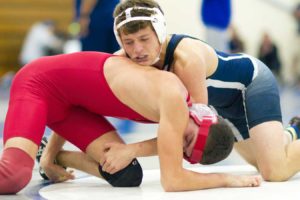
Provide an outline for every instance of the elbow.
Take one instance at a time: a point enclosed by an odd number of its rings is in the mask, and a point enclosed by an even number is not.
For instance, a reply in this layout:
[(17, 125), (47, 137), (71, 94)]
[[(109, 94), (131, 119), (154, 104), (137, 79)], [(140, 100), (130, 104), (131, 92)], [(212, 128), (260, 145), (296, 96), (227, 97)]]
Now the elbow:
[(179, 182), (178, 177), (176, 178), (175, 176), (171, 177), (164, 177), (162, 176), (161, 180), (161, 184), (165, 192), (177, 192), (185, 190), (182, 187), (182, 182), (180, 185), (180, 180)]
[(170, 182), (172, 181), (161, 180), (161, 183), (163, 188), (165, 192), (174, 192), (178, 191), (178, 190), (174, 183)]

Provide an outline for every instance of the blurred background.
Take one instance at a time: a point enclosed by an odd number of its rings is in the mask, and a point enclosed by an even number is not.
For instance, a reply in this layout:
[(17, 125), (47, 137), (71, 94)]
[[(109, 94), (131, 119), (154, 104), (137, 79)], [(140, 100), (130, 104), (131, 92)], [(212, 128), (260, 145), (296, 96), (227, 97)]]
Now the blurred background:
[[(259, 58), (269, 66), (277, 78), (280, 86), (284, 123), (286, 124), (291, 117), (300, 113), (300, 5), (300, 0), (165, 0), (157, 0), (164, 11), (167, 22), (167, 33), (178, 33), (191, 35), (205, 41), (217, 49), (230, 52), (244, 52)], [(119, 48), (112, 32), (113, 22), (112, 14), (114, 6), (120, 1), (116, 0), (32, 0), (0, 0), (0, 138), (2, 138), (4, 120), (7, 109), (10, 85), (15, 73), (28, 62), (41, 56), (90, 50), (95, 51), (114, 52)], [(116, 125), (126, 142), (132, 142), (155, 137), (156, 125), (144, 125), (113, 119), (109, 119)], [(232, 156), (220, 164), (228, 164), (243, 163), (234, 152)], [(150, 159), (147, 166), (158, 167)], [(45, 135), (49, 135), (50, 131), (48, 128)]]

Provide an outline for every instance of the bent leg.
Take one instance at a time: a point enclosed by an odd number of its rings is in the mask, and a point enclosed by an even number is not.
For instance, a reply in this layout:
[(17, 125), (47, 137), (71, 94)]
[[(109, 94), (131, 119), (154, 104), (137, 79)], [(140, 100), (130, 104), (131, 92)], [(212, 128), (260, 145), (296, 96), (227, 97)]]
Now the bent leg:
[(291, 160), (297, 152), (297, 150), (292, 152), (287, 149), (287, 138), (281, 122), (282, 118), (280, 104), (280, 98), (276, 80), (269, 69), (260, 61), (253, 59), (255, 61), (257, 70), (257, 75), (252, 82), (247, 88), (245, 95), (246, 114), (248, 122), (251, 147), (249, 148), (255, 159), (257, 167), (265, 180), (270, 181), (285, 181), (295, 174), (300, 168), (300, 166), (295, 167), (296, 160)]
[(45, 128), (46, 120), (46, 108), (42, 102), (37, 102), (26, 100), (16, 100), (10, 102), (8, 112), (6, 118), (4, 130), (4, 143), (5, 141), (4, 150), (0, 162), (0, 194), (13, 194), (18, 192), (27, 185), (31, 178), (34, 164), (34, 159), (38, 149), (39, 144)]
[[(60, 135), (81, 149), (85, 153), (62, 151), (58, 154), (57, 159), (58, 163), (64, 166), (70, 167), (81, 170), (99, 177), (103, 177), (103, 174), (100, 169), (102, 167), (99, 164), (103, 158), (106, 151), (105, 144), (113, 142), (124, 144), (123, 140), (119, 136), (116, 132), (113, 127), (104, 117), (90, 112), (82, 108), (77, 107), (77, 108), (72, 109), (69, 116), (62, 122), (50, 125), (50, 127)], [(141, 170), (140, 168), (139, 171), (133, 172), (135, 174), (140, 178)], [(108, 179), (104, 175), (104, 177), (107, 181)], [(82, 162), (83, 159), (86, 162)]]
[(2, 155), (0, 163), (0, 194), (14, 194), (18, 192), (26, 186), (30, 180), (32, 175), (32, 170), (34, 165), (34, 161), (31, 156), (20, 148), (12, 147), (8, 147), (10, 148), (5, 148)]
[[(265, 180), (270, 181), (286, 181), (292, 176), (300, 170), (300, 163), (299, 159), (300, 153), (300, 142), (296, 141), (290, 144), (286, 144), (286, 136), (283, 131), (282, 123), (275, 121), (271, 121), (260, 124), (250, 129), (250, 136), (249, 143), (240, 145), (238, 149), (242, 156), (246, 158), (246, 160), (250, 158), (250, 163), (255, 165), (258, 169)], [(255, 164), (254, 162), (255, 157)]]

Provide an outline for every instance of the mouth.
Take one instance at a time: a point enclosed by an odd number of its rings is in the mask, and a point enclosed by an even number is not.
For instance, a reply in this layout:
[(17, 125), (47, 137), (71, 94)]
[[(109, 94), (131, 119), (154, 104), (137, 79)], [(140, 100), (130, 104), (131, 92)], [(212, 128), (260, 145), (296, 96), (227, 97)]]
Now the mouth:
[(142, 56), (139, 56), (134, 58), (134, 61), (138, 63), (140, 63), (148, 61), (148, 56), (146, 55)]

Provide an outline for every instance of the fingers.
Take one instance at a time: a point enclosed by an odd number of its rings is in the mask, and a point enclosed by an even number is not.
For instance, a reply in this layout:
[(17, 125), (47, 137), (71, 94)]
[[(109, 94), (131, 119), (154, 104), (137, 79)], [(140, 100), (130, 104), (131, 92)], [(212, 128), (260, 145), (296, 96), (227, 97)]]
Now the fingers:
[(229, 187), (256, 187), (260, 186), (262, 180), (260, 176), (256, 176), (242, 175), (236, 175), (234, 176), (230, 176)]
[(129, 152), (124, 151), (124, 147), (126, 147), (125, 145), (120, 143), (114, 142), (108, 142), (104, 144), (104, 148), (107, 150), (100, 159), (99, 163), (100, 163), (101, 166), (103, 171), (108, 173), (113, 174), (117, 172), (128, 165), (132, 159), (128, 153)]
[(252, 176), (248, 178), (248, 185), (247, 183), (246, 187), (256, 187), (260, 186), (261, 182), (262, 181), (260, 176)]
[(102, 164), (102, 170), (108, 173), (113, 174), (118, 171), (120, 170), (120, 168), (110, 162), (105, 162), (103, 166)]
[(255, 176), (254, 179), (254, 184), (253, 182), (252, 187), (256, 187), (260, 186), (262, 180), (260, 176)]
[(73, 171), (69, 172), (65, 171), (66, 172), (58, 177), (56, 182), (63, 182), (68, 180), (72, 180), (75, 179), (75, 176), (73, 175)]
[(63, 182), (68, 180), (72, 180), (75, 179), (74, 172), (75, 171), (71, 170), (66, 171), (63, 167), (56, 165), (54, 165), (50, 168), (44, 169), (45, 172), (47, 176), (51, 181), (56, 182)]

